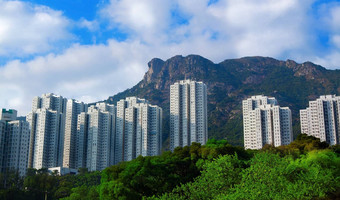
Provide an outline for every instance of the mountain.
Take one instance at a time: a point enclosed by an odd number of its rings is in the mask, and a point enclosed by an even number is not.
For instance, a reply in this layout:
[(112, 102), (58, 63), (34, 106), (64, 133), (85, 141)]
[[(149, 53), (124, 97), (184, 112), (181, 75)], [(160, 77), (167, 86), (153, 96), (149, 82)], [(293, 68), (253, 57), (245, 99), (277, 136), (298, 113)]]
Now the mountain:
[(149, 68), (144, 77), (137, 85), (113, 96), (109, 97), (106, 101), (110, 103), (115, 103), (121, 99), (130, 96), (136, 96), (147, 99), (153, 104), (160, 105), (163, 109), (163, 117), (164, 121), (163, 138), (166, 146), (169, 141), (169, 103), (170, 85), (179, 80), (187, 79), (191, 79), (204, 82), (207, 86), (208, 90), (208, 110), (209, 138), (226, 139), (232, 144), (237, 145), (243, 145), (242, 110), (242, 100), (252, 95), (256, 95), (261, 94), (276, 97), (280, 106), (288, 106), (292, 109), (294, 137), (300, 132), (299, 115), (299, 110), (308, 106), (308, 101), (316, 99), (318, 96), (328, 94), (340, 94), (340, 70), (328, 70), (321, 66), (308, 62), (299, 64), (292, 60), (282, 61), (267, 57), (246, 57), (238, 59), (229, 59), (217, 64), (207, 59), (197, 55), (190, 55), (185, 57), (177, 55), (165, 61), (157, 58), (152, 59), (148, 64)]

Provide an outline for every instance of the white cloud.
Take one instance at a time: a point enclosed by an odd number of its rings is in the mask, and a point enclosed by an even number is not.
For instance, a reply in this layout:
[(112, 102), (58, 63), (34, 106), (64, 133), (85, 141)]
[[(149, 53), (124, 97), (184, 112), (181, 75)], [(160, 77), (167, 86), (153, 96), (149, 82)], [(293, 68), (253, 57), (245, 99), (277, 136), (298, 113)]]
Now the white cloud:
[(72, 37), (70, 33), (68, 33), (67, 28), (70, 22), (67, 18), (64, 17), (60, 11), (56, 11), (44, 6), (35, 5), (18, 1), (8, 1), (0, 0), (0, 56), (12, 57), (23, 56), (45, 52), (51, 50), (56, 42), (68, 39)]
[(340, 4), (338, 3), (337, 5), (331, 8), (330, 9), (331, 19), (330, 23), (333, 30), (337, 32), (340, 32), (340, 25), (339, 27), (340, 21)]
[(322, 66), (328, 66), (328, 68), (337, 69), (339, 69), (340, 64), (340, 51), (335, 51), (323, 57), (316, 57), (312, 59), (314, 62)]
[(145, 42), (150, 43), (155, 43), (155, 41), (162, 42), (165, 38), (165, 31), (167, 31), (169, 24), (171, 20), (171, 15), (170, 11), (172, 6), (172, 1), (168, 0), (159, 1), (157, 0), (142, 0), (138, 1), (130, 0), (111, 0), (109, 5), (105, 8), (101, 10), (101, 14), (104, 18), (108, 18), (111, 22), (111, 26), (119, 27), (124, 31), (128, 32), (132, 38), (137, 39), (141, 39)]
[[(330, 30), (331, 40), (332, 44), (336, 46), (340, 52), (340, 4), (338, 4), (338, 5), (331, 8), (330, 9), (330, 17), (328, 22), (330, 27), (329, 30)], [(337, 65), (340, 66), (340, 64)]]
[(93, 32), (98, 30), (99, 28), (99, 24), (96, 20), (92, 21), (87, 20), (83, 18), (79, 21), (78, 26), (82, 28), (86, 28), (91, 31)]
[[(325, 41), (324, 41), (326, 48), (324, 47), (319, 51), (314, 51), (314, 55), (310, 55), (310, 60), (327, 68), (334, 69), (340, 69), (340, 2), (332, 2), (328, 4), (322, 4), (319, 9), (318, 12), (320, 16), (320, 20), (315, 22), (315, 26), (320, 28), (323, 35)], [(319, 49), (316, 46), (315, 49)]]
[[(162, 48), (169, 46), (178, 53), (188, 54), (196, 52), (205, 52), (208, 54), (202, 54), (217, 61), (230, 57), (238, 57), (248, 55), (261, 55), (279, 57), (289, 51), (307, 48), (312, 39), (308, 37), (308, 27), (309, 23), (307, 13), (312, 1), (280, 0), (276, 1), (266, 0), (256, 1), (236, 0), (221, 0), (214, 4), (208, 5), (208, 0), (166, 1), (162, 1), (162, 4), (155, 0), (146, 0), (135, 2), (128, 0), (111, 0), (110, 5), (102, 11), (111, 21), (113, 25), (119, 25), (122, 29), (127, 31), (133, 35), (133, 39), (142, 41), (153, 47)], [(183, 24), (174, 24), (171, 20), (171, 16), (173, 12), (182, 14), (187, 22)], [(198, 50), (195, 46), (203, 48)]]
[(340, 49), (340, 35), (333, 35), (332, 38), (332, 42), (336, 47)]
[(44, 93), (53, 92), (69, 98), (73, 98), (81, 100), (94, 101), (107, 99), (107, 97), (123, 90), (139, 82), (147, 69), (147, 61), (152, 57), (148, 57), (148, 51), (144, 45), (136, 42), (127, 43), (123, 42), (117, 42), (112, 40), (106, 45), (95, 45), (91, 46), (75, 45), (68, 49), (60, 55), (49, 54), (48, 56), (40, 57), (28, 62), (13, 61), (0, 68), (0, 93), (5, 95), (0, 95), (0, 102), (2, 107), (18, 109), (21, 115), (27, 114), (31, 105), (31, 99)]

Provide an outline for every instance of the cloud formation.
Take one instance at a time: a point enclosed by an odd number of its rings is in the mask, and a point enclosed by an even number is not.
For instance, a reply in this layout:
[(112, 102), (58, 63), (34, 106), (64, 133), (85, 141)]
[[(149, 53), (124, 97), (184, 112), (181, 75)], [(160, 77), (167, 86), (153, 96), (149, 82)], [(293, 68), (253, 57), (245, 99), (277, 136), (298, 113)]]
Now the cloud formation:
[[(0, 56), (9, 58), (7, 63), (0, 67), (0, 92), (7, 95), (0, 96), (0, 106), (17, 109), (22, 116), (30, 110), (31, 98), (46, 92), (53, 92), (66, 97), (91, 102), (105, 99), (109, 96), (133, 86), (142, 78), (147, 69), (147, 62), (154, 57), (165, 59), (178, 55), (199, 54), (218, 63), (225, 59), (246, 56), (269, 56), (281, 59), (294, 59), (299, 62), (312, 61), (329, 68), (340, 68), (340, 4), (333, 2), (316, 5), (316, 1), (302, 0), (255, 0), (221, 0), (217, 1), (199, 0), (142, 0), (138, 1), (126, 0), (112, 0), (104, 7), (99, 7), (97, 19), (88, 19), (74, 20), (66, 18), (61, 11), (57, 11), (47, 7), (16, 1), (8, 1), (0, 0)], [(72, 26), (92, 31), (98, 37), (103, 29), (124, 35), (123, 41), (112, 36), (106, 38), (105, 43), (88, 45), (72, 43)], [(54, 49), (61, 48), (58, 42), (69, 41), (67, 47), (55, 54)], [(29, 61), (19, 59), (20, 56), (33, 56)], [(15, 55), (15, 60), (11, 59), (11, 54)]]
[(52, 46), (59, 42), (70, 39), (72, 35), (67, 29), (71, 21), (64, 17), (63, 18), (62, 12), (53, 10), (45, 6), (35, 5), (18, 1), (6, 1), (0, 0), (0, 57), (23, 57), (40, 53), (46, 52), (52, 49), (56, 49)]
[[(68, 98), (73, 98), (89, 102), (106, 99), (110, 95), (117, 93), (124, 90), (140, 80), (145, 71), (145, 66), (140, 63), (145, 63), (148, 61), (139, 53), (148, 51), (144, 46), (138, 43), (120, 43), (112, 40), (106, 45), (98, 45), (86, 46), (76, 44), (59, 55), (51, 54), (39, 57), (27, 62), (22, 62), (18, 60), (12, 61), (0, 69), (0, 93), (7, 95), (0, 97), (0, 104), (13, 108), (20, 109), (20, 114), (24, 114), (29, 111), (32, 97), (40, 95), (44, 93), (54, 92)], [(127, 59), (126, 55), (130, 55), (133, 59)]]

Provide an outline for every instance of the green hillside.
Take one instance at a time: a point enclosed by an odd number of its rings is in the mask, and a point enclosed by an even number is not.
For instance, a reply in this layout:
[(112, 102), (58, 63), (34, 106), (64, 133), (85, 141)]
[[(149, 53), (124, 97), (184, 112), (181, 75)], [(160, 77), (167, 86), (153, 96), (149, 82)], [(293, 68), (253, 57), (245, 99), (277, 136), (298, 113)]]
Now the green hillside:
[(190, 55), (186, 57), (176, 56), (165, 61), (156, 58), (151, 60), (148, 64), (149, 68), (144, 77), (137, 85), (114, 96), (108, 97), (107, 102), (114, 103), (121, 99), (132, 95), (147, 99), (153, 104), (163, 107), (164, 129), (163, 133), (164, 145), (166, 148), (169, 141), (169, 95), (170, 85), (179, 80), (182, 80), (186, 78), (204, 82), (208, 88), (208, 110), (209, 138), (224, 139), (234, 145), (243, 145), (242, 119), (241, 104), (242, 100), (251, 95), (256, 95), (261, 94), (275, 97), (281, 106), (289, 106), (293, 114), (294, 137), (300, 132), (300, 127), (298, 118), (299, 110), (308, 106), (308, 101), (316, 99), (318, 96), (328, 94), (340, 94), (340, 70), (328, 70), (318, 65), (308, 62), (299, 64), (291, 60), (281, 61), (272, 58), (264, 57), (248, 57), (237, 59), (226, 60), (220, 63), (216, 64), (207, 59), (197, 55)]

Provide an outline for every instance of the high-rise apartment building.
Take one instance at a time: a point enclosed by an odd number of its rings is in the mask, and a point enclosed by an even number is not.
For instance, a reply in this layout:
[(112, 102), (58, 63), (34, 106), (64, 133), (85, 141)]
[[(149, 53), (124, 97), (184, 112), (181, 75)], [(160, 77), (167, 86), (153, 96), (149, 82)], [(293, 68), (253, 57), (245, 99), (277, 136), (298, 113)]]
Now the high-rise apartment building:
[(12, 121), (16, 120), (17, 116), (17, 111), (13, 109), (5, 110), (7, 109), (1, 109), (0, 112), (0, 120), (5, 121), (5, 122), (8, 121)]
[(29, 141), (30, 133), (29, 126), (28, 122), (20, 120), (16, 120), (17, 116), (17, 110), (10, 110), (2, 109), (0, 112), (0, 161), (1, 171), (5, 172), (10, 170), (18, 172), (20, 176), (25, 176), (28, 162), (28, 157)]
[(145, 156), (153, 156), (160, 155), (162, 146), (162, 110), (160, 107), (146, 103), (138, 103), (140, 104), (135, 104), (125, 109), (125, 135), (126, 141), (124, 159), (126, 161), (132, 160), (140, 155)]
[(162, 146), (162, 109), (157, 106), (149, 104), (147, 100), (134, 97), (128, 97), (117, 102), (116, 134), (115, 163), (116, 164), (122, 161), (128, 161), (134, 159), (140, 155), (145, 156), (149, 156), (160, 155)]
[(3, 168), (4, 163), (3, 159), (4, 161), (4, 155), (3, 157), (5, 148), (6, 127), (6, 122), (1, 120), (0, 121), (0, 155), (3, 155), (1, 156), (0, 157), (0, 172), (4, 171), (3, 170), (2, 168)]
[(244, 139), (244, 147), (247, 149), (260, 149), (266, 144), (270, 144), (276, 147), (282, 145), (286, 145), (292, 142), (293, 138), (292, 131), (292, 123), (291, 112), (288, 107), (280, 107), (277, 102), (276, 98), (259, 95), (247, 99), (242, 101), (243, 109), (243, 117)]
[[(105, 103), (99, 103), (94, 106), (89, 107), (87, 114), (87, 120), (83, 113), (80, 114), (78, 118), (80, 123), (78, 127), (78, 133), (79, 137), (83, 137), (81, 140), (83, 140), (86, 133), (81, 131), (81, 127), (86, 125), (82, 123), (87, 123), (87, 127), (86, 162), (85, 164), (89, 171), (102, 170), (109, 166), (114, 164), (114, 150), (115, 128), (115, 110), (114, 105), (110, 105)], [(81, 162), (78, 157), (78, 163), (82, 163)], [(84, 148), (80, 145), (79, 148)], [(81, 152), (80, 149), (77, 150)], [(80, 156), (82, 154), (77, 154)]]
[(137, 125), (137, 121), (138, 109), (134, 106), (129, 106), (131, 107), (125, 108), (125, 115), (124, 124), (125, 122), (124, 128), (125, 126), (124, 136), (125, 140), (124, 141), (124, 161), (128, 161), (134, 159), (136, 156), (136, 139)]
[(116, 129), (115, 148), (115, 164), (119, 163), (119, 162), (123, 161), (124, 155), (124, 141), (125, 123), (125, 108), (127, 107), (127, 103), (125, 100), (121, 100), (117, 102), (116, 122)]
[(67, 99), (62, 97), (63, 96), (52, 94), (54, 93), (48, 93), (44, 94), (40, 97), (34, 97), (32, 101), (32, 111), (36, 111), (38, 109), (43, 109), (41, 108), (57, 111), (61, 113), (65, 113), (66, 109), (66, 107)]
[(73, 99), (68, 99), (66, 104), (65, 125), (64, 137), (63, 150), (63, 164), (62, 166), (66, 168), (70, 168), (74, 169), (76, 166), (75, 159), (76, 143), (77, 143), (76, 139), (77, 129), (78, 115), (82, 112), (86, 112), (87, 110), (87, 105), (82, 102), (77, 101)]
[(35, 140), (36, 126), (36, 119), (37, 117), (36, 110), (34, 111), (32, 111), (26, 115), (26, 120), (29, 124), (30, 136), (29, 142), (28, 159), (28, 168), (32, 168), (33, 166), (34, 147)]
[(34, 139), (33, 165), (32, 167), (37, 169), (46, 168), (56, 167), (61, 165), (62, 157), (60, 152), (62, 149), (60, 143), (60, 138), (64, 138), (60, 135), (63, 134), (62, 128), (63, 118), (63, 114), (56, 111), (51, 110), (42, 108), (43, 109), (37, 109), (35, 113), (36, 115), (36, 121)]
[(6, 139), (5, 143), (6, 145), (4, 153), (4, 164), (5, 162), (4, 169), (17, 170), (20, 176), (24, 176), (26, 173), (28, 162), (29, 139), (30, 133), (29, 126), (28, 122), (20, 120), (14, 120), (16, 121), (11, 121), (7, 123), (7, 130)]
[(67, 99), (61, 96), (51, 93), (47, 93), (49, 94), (44, 94), (40, 97), (35, 97), (32, 102), (32, 111), (27, 116), (27, 121), (29, 122), (31, 131), (30, 139), (29, 156), (28, 167), (38, 168), (36, 169), (44, 168), (62, 166), (63, 162), (63, 156), (65, 124), (65, 116), (67, 103)]
[(197, 142), (202, 144), (206, 144), (208, 137), (207, 110), (207, 88), (205, 83), (188, 80), (184, 80), (177, 82), (170, 86), (170, 150), (174, 150), (175, 147), (179, 146), (183, 147), (189, 145), (193, 142)]
[(83, 168), (86, 167), (87, 148), (88, 128), (88, 114), (84, 112), (83, 112), (78, 115), (77, 128), (76, 138), (75, 149), (75, 169)]
[(162, 147), (162, 108), (149, 104), (145, 99), (141, 99), (134, 97), (129, 97), (118, 102), (116, 106), (105, 103), (98, 103), (89, 107), (85, 104), (72, 99), (68, 99), (52, 94), (46, 94), (41, 97), (35, 97), (33, 100), (32, 112), (27, 115), (31, 130), (31, 138), (29, 148), (29, 167), (38, 168), (52, 168), (59, 167), (72, 169), (87, 168), (91, 171), (100, 170), (123, 161), (131, 160), (135, 158), (139, 155), (148, 156), (159, 155)]
[(89, 107), (86, 112), (81, 112), (77, 117), (77, 124), (74, 147), (75, 151), (74, 161), (75, 169), (84, 168), (88, 168), (89, 171), (102, 170), (109, 166), (114, 164), (115, 130), (115, 106), (105, 103), (98, 103)]
[(325, 141), (331, 145), (340, 144), (339, 140), (340, 138), (340, 97), (333, 95), (326, 95), (322, 96), (314, 101), (309, 101), (309, 107), (305, 109), (300, 110), (301, 133), (304, 133), (315, 137), (320, 138), (320, 141)]
[[(128, 97), (125, 99), (123, 99), (117, 102), (116, 124), (116, 128), (115, 147), (115, 164), (116, 164), (127, 159), (127, 152), (124, 152), (129, 148), (127, 147), (128, 143), (128, 135), (124, 134), (130, 130), (126, 130), (126, 118), (125, 120), (126, 114), (126, 108), (131, 107), (137, 104), (142, 103), (148, 103), (145, 99), (141, 99), (136, 97)], [(132, 112), (130, 108), (129, 112)], [(131, 117), (129, 114), (129, 118)]]

